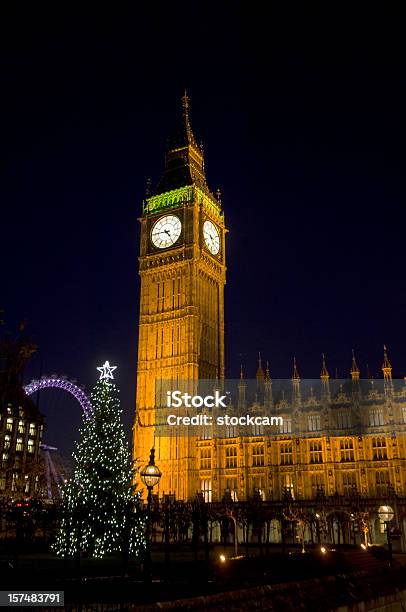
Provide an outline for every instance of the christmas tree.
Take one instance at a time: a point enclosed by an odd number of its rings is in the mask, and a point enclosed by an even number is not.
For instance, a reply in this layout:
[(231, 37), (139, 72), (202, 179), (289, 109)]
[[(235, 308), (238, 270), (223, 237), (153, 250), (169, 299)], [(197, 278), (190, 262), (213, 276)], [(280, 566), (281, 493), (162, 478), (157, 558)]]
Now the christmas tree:
[(55, 545), (56, 554), (66, 556), (75, 556), (83, 552), (99, 558), (107, 553), (120, 552), (124, 555), (139, 554), (144, 546), (144, 523), (139, 504), (139, 496), (134, 490), (131, 458), (121, 419), (121, 411), (116, 386), (111, 382), (113, 369), (107, 361), (102, 368), (98, 368), (102, 374), (91, 395), (93, 413), (84, 420), (84, 424), (80, 431), (81, 437), (73, 454), (74, 468), (72, 477), (66, 484), (62, 492), (61, 524)]

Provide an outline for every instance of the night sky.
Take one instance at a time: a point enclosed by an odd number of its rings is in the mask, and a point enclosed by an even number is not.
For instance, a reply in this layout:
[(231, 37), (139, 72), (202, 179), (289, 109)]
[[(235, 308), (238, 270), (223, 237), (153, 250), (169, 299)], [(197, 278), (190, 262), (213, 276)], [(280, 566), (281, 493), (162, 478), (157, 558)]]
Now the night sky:
[[(274, 8), (270, 17), (261, 13), (261, 4), (251, 5), (251, 14), (237, 2), (207, 3), (156, 3), (137, 12), (83, 13), (21, 12), (1, 17), (1, 257), (2, 265), (0, 305), (11, 330), (24, 318), (40, 349), (25, 372), (27, 380), (42, 373), (64, 373), (91, 388), (96, 380), (96, 367), (106, 359), (116, 365), (126, 423), (131, 424), (134, 405), (139, 287), (138, 272), (139, 217), (147, 176), (156, 182), (163, 167), (166, 138), (174, 131), (185, 86), (190, 93), (193, 132), (205, 143), (207, 176), (213, 192), (220, 185), (228, 228), (226, 306), (226, 374), (235, 378), (243, 361), (247, 376), (255, 375), (257, 351), (270, 361), (273, 378), (291, 376), (294, 354), (302, 377), (318, 377), (322, 352), (326, 353), (331, 376), (347, 377), (354, 347), (363, 376), (368, 362), (372, 374), (380, 375), (383, 343), (387, 343), (396, 375), (406, 374), (406, 356), (404, 247), (405, 243), (406, 59), (403, 15), (374, 13), (370, 5), (348, 12), (340, 2), (338, 12), (290, 7), (286, 14)], [(49, 391), (38, 400), (48, 420), (47, 440), (69, 453), (81, 418), (79, 406), (61, 392)]]

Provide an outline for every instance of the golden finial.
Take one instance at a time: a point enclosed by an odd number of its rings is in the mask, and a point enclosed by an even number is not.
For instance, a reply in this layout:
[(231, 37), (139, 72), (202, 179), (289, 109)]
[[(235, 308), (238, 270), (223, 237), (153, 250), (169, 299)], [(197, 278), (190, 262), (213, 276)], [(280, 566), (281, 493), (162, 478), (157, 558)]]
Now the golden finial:
[(392, 367), (390, 362), (388, 358), (388, 354), (386, 345), (384, 345), (384, 357), (382, 366), (382, 370), (384, 377), (385, 380), (390, 380), (392, 377)]
[(186, 88), (182, 97), (182, 104), (183, 114), (186, 130), (189, 137), (191, 133), (190, 119), (189, 121), (189, 119), (190, 99), (187, 93), (187, 92)]
[(189, 109), (190, 103), (190, 99), (187, 93), (187, 91), (185, 87), (184, 94), (182, 97), (182, 103), (183, 111), (186, 116), (188, 116)]
[(243, 366), (244, 365), (240, 364), (240, 379), (242, 380), (244, 377), (243, 370)]

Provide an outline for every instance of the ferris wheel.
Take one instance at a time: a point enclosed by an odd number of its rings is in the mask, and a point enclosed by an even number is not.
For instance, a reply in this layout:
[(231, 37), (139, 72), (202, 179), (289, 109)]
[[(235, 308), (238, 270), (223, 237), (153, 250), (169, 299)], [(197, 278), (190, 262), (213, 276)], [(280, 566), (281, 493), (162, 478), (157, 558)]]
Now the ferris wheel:
[[(33, 380), (24, 387), (25, 395), (30, 396), (44, 389), (51, 388), (62, 389), (71, 395), (77, 400), (81, 407), (85, 418), (89, 418), (93, 412), (93, 408), (90, 400), (84, 391), (82, 387), (78, 386), (75, 381), (70, 380), (63, 376), (52, 375), (51, 377), (44, 376), (37, 380)], [(63, 474), (58, 464), (53, 460), (52, 456), (58, 449), (54, 446), (41, 443), (41, 449), (43, 454), (44, 468), (46, 483), (46, 496), (50, 500), (60, 497), (60, 489), (66, 481), (66, 474)]]

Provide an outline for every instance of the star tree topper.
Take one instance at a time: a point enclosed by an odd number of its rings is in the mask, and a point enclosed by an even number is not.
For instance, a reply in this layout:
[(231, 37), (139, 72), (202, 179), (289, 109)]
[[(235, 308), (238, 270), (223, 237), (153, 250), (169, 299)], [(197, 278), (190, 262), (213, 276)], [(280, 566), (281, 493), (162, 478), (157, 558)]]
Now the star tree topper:
[(100, 380), (114, 379), (114, 377), (112, 373), (117, 367), (118, 366), (110, 366), (109, 361), (106, 361), (103, 366), (97, 367), (97, 370), (101, 372), (99, 379)]

